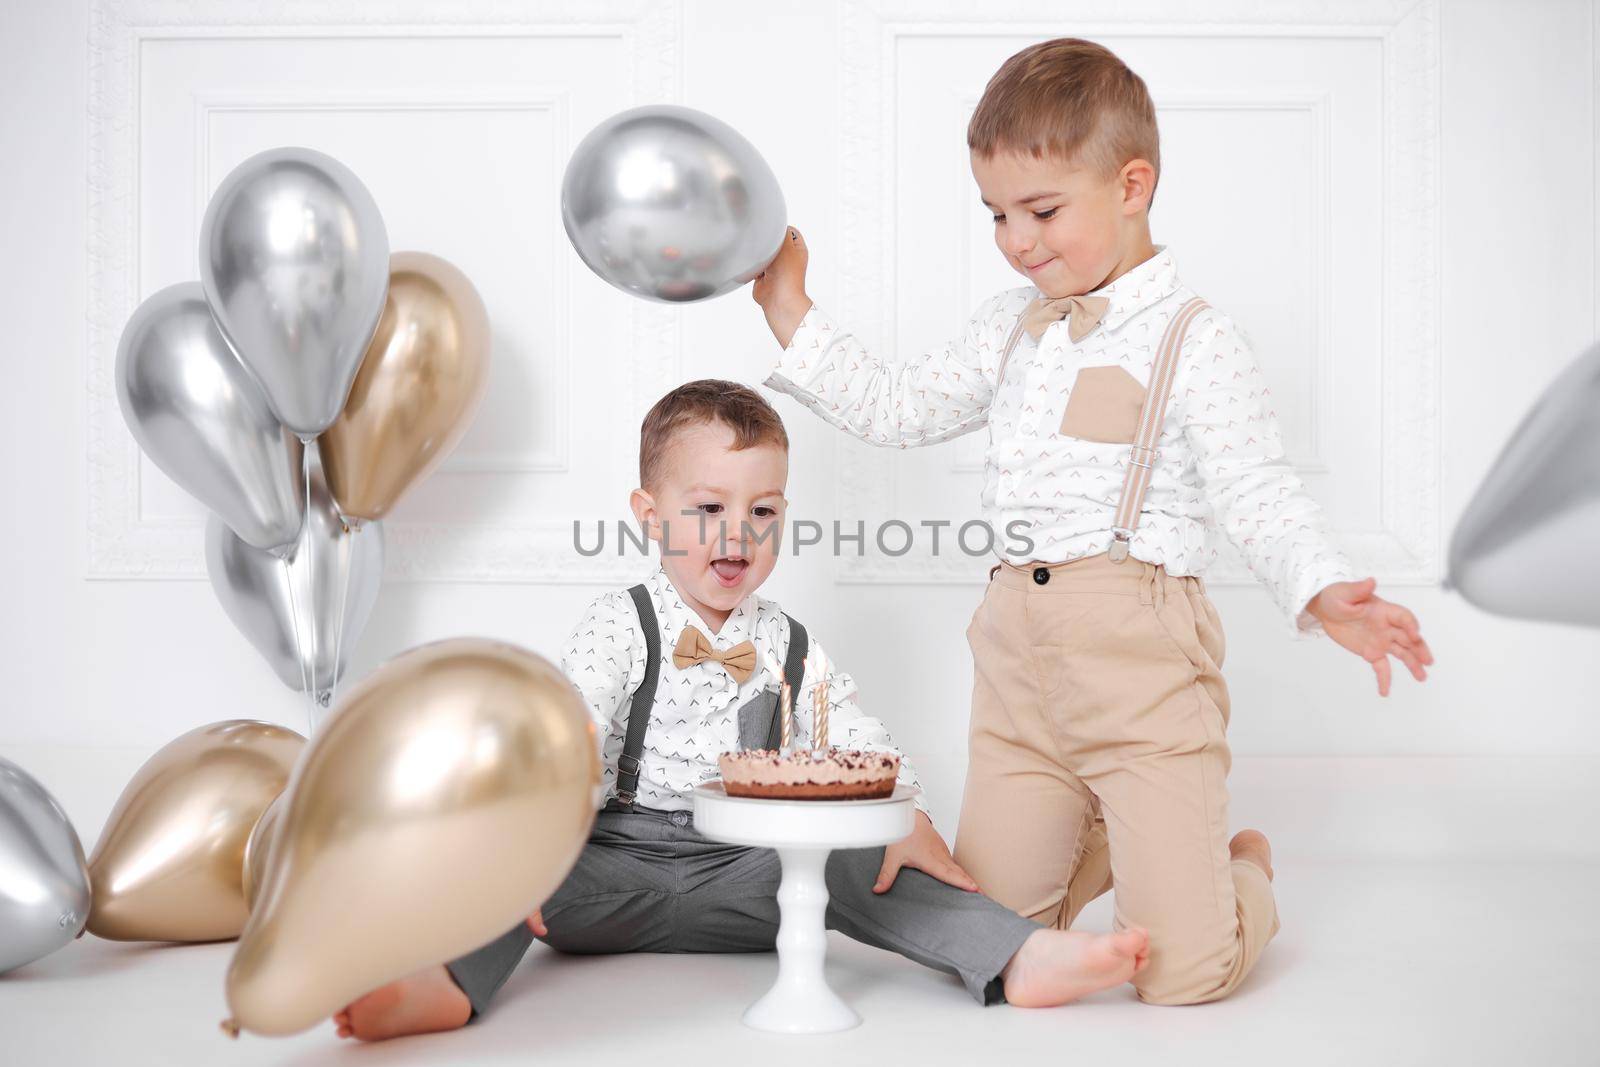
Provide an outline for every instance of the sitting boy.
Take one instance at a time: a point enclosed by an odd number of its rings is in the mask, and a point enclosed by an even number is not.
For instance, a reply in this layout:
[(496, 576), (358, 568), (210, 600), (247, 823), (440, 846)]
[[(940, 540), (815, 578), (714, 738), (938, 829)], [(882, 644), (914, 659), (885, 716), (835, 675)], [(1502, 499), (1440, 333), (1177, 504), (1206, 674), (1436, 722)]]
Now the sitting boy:
[[(778, 414), (759, 394), (736, 383), (706, 380), (679, 386), (655, 405), (642, 425), (640, 487), (630, 497), (634, 515), (661, 549), (662, 567), (639, 586), (604, 594), (591, 604), (563, 649), (563, 669), (590, 704), (602, 743), (606, 799), (588, 843), (567, 879), (531, 918), (475, 953), (402, 979), (359, 999), (334, 1018), (340, 1035), (370, 1040), (459, 1027), (483, 1011), (536, 936), (559, 951), (576, 953), (769, 951), (776, 945), (780, 864), (774, 851), (722, 844), (701, 836), (692, 824), (692, 789), (717, 775), (719, 754), (742, 747), (766, 747), (776, 735), (777, 692), (786, 678), (797, 695), (825, 682), (831, 702), (831, 730), (839, 746), (895, 752), (883, 723), (859, 713), (850, 676), (816, 664), (833, 662), (776, 604), (755, 595), (776, 564), (785, 504), (789, 441)], [(921, 808), (912, 835), (889, 848), (835, 851), (827, 863), (828, 927), (958, 976), (978, 1002), (1051, 1007), (1128, 980), (1145, 965), (1147, 935), (1137, 927), (1108, 935), (1048, 929), (979, 894)], [(809, 737), (808, 699), (795, 699), (795, 743)], [(901, 759), (900, 781), (914, 786), (915, 771)]]

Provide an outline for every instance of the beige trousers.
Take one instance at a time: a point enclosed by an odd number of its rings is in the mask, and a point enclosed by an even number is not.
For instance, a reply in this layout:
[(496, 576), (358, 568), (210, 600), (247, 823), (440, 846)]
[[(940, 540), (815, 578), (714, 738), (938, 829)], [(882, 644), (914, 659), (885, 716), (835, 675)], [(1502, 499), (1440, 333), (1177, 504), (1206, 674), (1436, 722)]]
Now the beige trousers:
[(1087, 902), (1115, 885), (1115, 923), (1145, 927), (1151, 936), (1150, 965), (1133, 980), (1141, 999), (1158, 1004), (1198, 1003), (1224, 997), (1241, 982), (1279, 926), (1270, 881), (1257, 865), (1229, 860), (1226, 777), (1232, 760), (1225, 737), (1230, 704), (1222, 675), (1225, 637), (1202, 582), (1131, 558), (1118, 565), (1102, 555), (1046, 567), (1000, 567), (967, 630), (975, 665), (969, 768), (955, 858), (990, 896), (1028, 917), (1065, 929)]

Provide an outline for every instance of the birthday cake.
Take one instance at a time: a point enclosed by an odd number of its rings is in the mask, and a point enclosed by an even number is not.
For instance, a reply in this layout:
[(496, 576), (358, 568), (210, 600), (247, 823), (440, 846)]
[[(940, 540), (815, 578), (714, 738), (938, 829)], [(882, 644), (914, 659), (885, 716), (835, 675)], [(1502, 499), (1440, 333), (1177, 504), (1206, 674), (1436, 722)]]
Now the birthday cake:
[[(829, 745), (830, 698), (826, 682), (812, 687), (811, 745), (791, 748), (791, 737), (794, 733), (794, 703), (790, 684), (786, 679), (779, 694), (780, 738), (778, 748), (725, 752), (718, 758), (725, 794), (734, 797), (803, 800), (859, 800), (889, 797), (895, 788), (900, 760), (898, 754), (833, 747)], [(828, 675), (825, 659), (816, 664), (815, 677), (826, 679)]]
[(777, 750), (767, 749), (723, 753), (718, 760), (725, 791), (729, 796), (778, 799), (827, 800), (875, 799), (889, 796), (895, 787), (899, 766), (899, 756), (889, 753), (829, 748), (817, 750), (803, 749), (785, 754)]

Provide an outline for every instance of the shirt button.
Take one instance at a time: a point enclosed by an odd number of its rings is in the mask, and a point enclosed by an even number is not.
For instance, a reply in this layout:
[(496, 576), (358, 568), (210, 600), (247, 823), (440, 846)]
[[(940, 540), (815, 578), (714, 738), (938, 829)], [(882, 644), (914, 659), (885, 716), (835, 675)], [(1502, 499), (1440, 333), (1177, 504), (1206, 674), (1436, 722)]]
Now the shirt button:
[(1033, 570), (1033, 579), (1036, 584), (1043, 585), (1047, 584), (1050, 579), (1050, 574), (1048, 568), (1044, 567), (1038, 567)]
[(691, 817), (690, 813), (685, 811), (675, 811), (670, 814), (670, 820), (675, 826), (684, 827), (688, 825)]

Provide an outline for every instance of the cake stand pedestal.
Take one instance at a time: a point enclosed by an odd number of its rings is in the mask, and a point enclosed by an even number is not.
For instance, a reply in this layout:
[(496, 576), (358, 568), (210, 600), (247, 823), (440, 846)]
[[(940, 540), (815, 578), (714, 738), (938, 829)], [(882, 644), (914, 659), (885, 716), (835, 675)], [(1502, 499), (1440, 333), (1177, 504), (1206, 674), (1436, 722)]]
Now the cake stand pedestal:
[(781, 922), (777, 937), (778, 977), (771, 989), (745, 1012), (743, 1022), (754, 1029), (784, 1033), (826, 1033), (848, 1029), (860, 1024), (860, 1017), (828, 987), (824, 973), (826, 946), (825, 914), (828, 900), (824, 869), (830, 852), (837, 848), (866, 848), (891, 844), (909, 836), (914, 826), (916, 789), (897, 785), (891, 796), (873, 800), (839, 801), (782, 800), (728, 797), (720, 780), (698, 785), (693, 794), (695, 826), (706, 837), (735, 844), (775, 849), (781, 859), (782, 877), (777, 897)]

